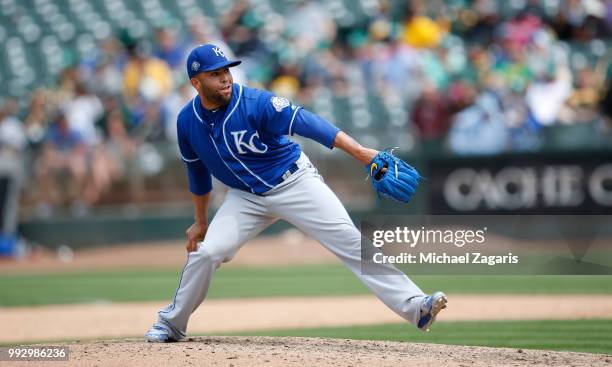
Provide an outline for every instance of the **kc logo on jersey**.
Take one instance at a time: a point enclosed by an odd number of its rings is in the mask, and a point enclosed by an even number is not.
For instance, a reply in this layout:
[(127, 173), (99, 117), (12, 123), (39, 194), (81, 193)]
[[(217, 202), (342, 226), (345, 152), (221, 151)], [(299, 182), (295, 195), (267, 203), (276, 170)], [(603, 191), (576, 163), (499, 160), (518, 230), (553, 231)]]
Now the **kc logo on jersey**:
[[(238, 131), (230, 132), (234, 138), (234, 141), (239, 154), (244, 154), (248, 153), (243, 149), (243, 147), (254, 153), (264, 153), (268, 150), (268, 146), (260, 141), (259, 142), (259, 137), (258, 132), (253, 133), (247, 143), (243, 140), (248, 130), (242, 130)], [(258, 142), (264, 148), (258, 148), (255, 143), (255, 138), (257, 138)]]

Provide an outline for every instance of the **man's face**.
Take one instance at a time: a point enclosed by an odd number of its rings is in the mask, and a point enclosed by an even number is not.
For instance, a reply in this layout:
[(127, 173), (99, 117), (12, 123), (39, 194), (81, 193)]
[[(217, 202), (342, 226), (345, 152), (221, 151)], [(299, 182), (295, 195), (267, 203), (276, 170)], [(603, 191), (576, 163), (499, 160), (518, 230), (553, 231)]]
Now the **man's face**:
[(198, 73), (191, 80), (192, 85), (199, 93), (203, 94), (207, 101), (218, 107), (228, 104), (231, 99), (233, 79), (229, 67), (225, 67), (211, 71)]

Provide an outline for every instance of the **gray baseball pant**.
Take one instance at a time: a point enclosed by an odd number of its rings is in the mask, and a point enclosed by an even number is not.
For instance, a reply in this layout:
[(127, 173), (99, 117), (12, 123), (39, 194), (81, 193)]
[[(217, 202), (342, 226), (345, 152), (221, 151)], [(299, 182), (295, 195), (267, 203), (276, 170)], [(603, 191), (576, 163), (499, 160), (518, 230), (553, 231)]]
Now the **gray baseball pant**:
[(303, 153), (298, 162), (299, 169), (286, 180), (261, 196), (240, 190), (230, 188), (225, 199), (209, 225), (205, 238), (198, 246), (197, 250), (188, 254), (188, 258), (172, 303), (158, 312), (158, 324), (170, 329), (177, 337), (185, 337), (189, 317), (206, 297), (214, 271), (223, 263), (230, 261), (244, 243), (253, 238), (268, 226), (279, 219), (284, 219), (320, 243), (333, 253), (386, 305), (403, 318), (416, 325), (420, 317), (420, 308), (425, 295), (417, 285), (391, 264), (369, 264), (368, 274), (386, 274), (382, 275), (363, 275), (361, 267), (361, 235), (341, 203)]

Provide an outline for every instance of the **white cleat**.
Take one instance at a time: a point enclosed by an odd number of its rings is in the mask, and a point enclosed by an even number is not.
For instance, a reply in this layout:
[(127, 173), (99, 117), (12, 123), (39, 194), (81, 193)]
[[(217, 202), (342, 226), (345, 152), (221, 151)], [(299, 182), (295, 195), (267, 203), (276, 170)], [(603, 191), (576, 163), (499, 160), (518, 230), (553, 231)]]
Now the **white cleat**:
[(181, 339), (175, 337), (165, 328), (158, 325), (155, 325), (144, 335), (145, 341), (149, 342), (162, 343), (167, 343), (176, 342)]
[(427, 296), (424, 301), (421, 307), (421, 316), (418, 323), (418, 328), (424, 331), (428, 332), (430, 327), (435, 320), (437, 315), (442, 309), (446, 308), (447, 300), (446, 295), (442, 292), (434, 292), (431, 296)]

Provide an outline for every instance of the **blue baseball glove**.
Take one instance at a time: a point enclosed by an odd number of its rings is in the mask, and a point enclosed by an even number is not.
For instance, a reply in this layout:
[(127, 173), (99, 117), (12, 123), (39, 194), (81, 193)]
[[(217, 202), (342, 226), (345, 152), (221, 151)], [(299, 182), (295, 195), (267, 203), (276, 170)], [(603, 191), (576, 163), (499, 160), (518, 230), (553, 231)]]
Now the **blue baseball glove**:
[(411, 200), (415, 193), (421, 177), (415, 169), (404, 161), (393, 155), (392, 151), (380, 151), (365, 168), (371, 178), (371, 182), (373, 187), (379, 196), (387, 197), (407, 204)]

